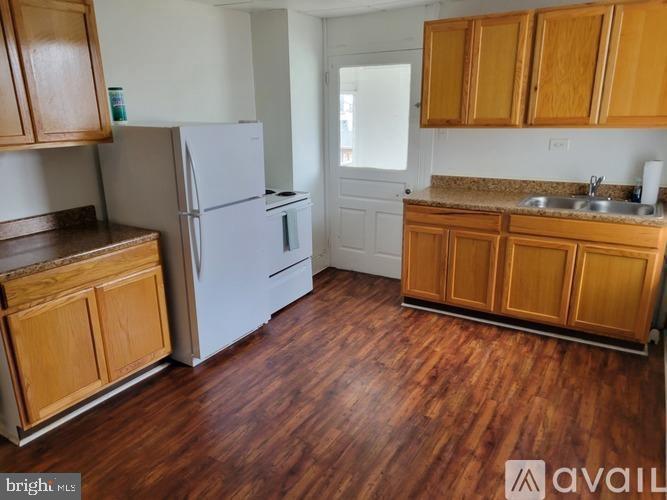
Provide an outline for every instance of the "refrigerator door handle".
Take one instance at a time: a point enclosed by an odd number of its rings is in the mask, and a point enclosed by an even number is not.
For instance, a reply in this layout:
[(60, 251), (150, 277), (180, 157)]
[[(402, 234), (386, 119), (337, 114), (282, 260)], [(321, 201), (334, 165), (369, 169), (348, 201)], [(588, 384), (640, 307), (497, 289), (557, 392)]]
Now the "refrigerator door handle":
[[(179, 212), (179, 215), (189, 218), (188, 225), (188, 231), (191, 243), (197, 246), (197, 252), (195, 256), (195, 263), (198, 281), (202, 279), (203, 273), (203, 221), (202, 223), (203, 213), (201, 213), (197, 210), (193, 210), (192, 212)], [(194, 224), (192, 223), (196, 220), (197, 222), (197, 226), (199, 234), (199, 241), (197, 241), (197, 236)]]
[[(202, 216), (203, 216), (199, 192), (197, 170), (193, 153), (187, 140), (185, 140), (186, 161), (190, 170), (195, 190), (195, 196), (197, 204), (197, 209), (193, 208), (188, 212), (180, 213), (192, 219), (196, 219), (198, 224), (199, 234), (199, 241), (196, 262), (197, 276), (200, 281), (203, 275), (203, 249), (204, 245)], [(197, 243), (196, 234), (193, 227), (189, 224), (191, 228), (191, 238)]]
[(186, 161), (192, 175), (192, 180), (194, 185), (195, 191), (195, 196), (197, 204), (196, 211), (192, 206), (191, 208), (192, 212), (199, 212), (202, 210), (199, 191), (198, 184), (197, 168), (195, 161), (194, 156), (187, 140), (185, 140)]

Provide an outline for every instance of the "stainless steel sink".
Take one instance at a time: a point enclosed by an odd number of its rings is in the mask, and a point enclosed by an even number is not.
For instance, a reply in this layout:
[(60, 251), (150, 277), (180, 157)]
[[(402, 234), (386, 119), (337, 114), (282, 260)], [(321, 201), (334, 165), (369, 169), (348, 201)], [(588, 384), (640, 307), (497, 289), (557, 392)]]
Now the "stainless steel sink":
[(564, 197), (562, 196), (534, 196), (525, 199), (520, 202), (519, 206), (528, 207), (545, 208), (571, 210), (627, 215), (651, 217), (663, 217), (663, 209), (662, 204), (650, 205), (620, 201), (614, 201), (606, 199), (594, 198), (579, 196)]
[(521, 206), (542, 208), (565, 209), (572, 209), (574, 210), (583, 208), (589, 202), (585, 199), (572, 197), (548, 196), (536, 196), (525, 199), (521, 202)]
[(653, 205), (649, 205), (637, 203), (632, 203), (620, 201), (602, 200), (597, 200), (589, 202), (588, 210), (596, 212), (613, 213), (627, 215), (652, 216), (657, 217), (657, 207)]

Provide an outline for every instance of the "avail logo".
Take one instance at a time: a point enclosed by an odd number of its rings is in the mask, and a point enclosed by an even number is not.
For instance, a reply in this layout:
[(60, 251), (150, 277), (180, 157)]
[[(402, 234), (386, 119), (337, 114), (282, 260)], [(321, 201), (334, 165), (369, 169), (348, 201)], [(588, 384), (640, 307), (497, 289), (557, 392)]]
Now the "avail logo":
[(546, 493), (546, 468), (544, 460), (508, 460), (505, 464), (505, 495), (507, 500), (541, 500), (545, 499)]

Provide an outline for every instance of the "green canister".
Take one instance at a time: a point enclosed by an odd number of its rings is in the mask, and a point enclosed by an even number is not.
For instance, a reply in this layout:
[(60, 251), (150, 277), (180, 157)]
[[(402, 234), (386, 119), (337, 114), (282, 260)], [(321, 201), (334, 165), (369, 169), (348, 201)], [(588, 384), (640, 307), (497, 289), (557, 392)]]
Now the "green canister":
[(111, 87), (108, 89), (112, 115), (112, 120), (115, 122), (127, 122), (127, 114), (125, 101), (124, 96), (124, 91), (122, 87)]

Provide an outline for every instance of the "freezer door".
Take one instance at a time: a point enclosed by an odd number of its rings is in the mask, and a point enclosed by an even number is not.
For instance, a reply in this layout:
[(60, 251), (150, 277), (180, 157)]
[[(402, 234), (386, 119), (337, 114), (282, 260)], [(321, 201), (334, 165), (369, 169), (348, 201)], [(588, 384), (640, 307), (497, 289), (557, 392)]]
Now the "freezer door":
[(262, 231), (265, 221), (264, 200), (254, 199), (245, 202), (206, 212), (199, 217), (183, 216), (186, 242), (188, 247), (185, 254), (190, 256), (188, 268), (188, 282), (192, 299), (191, 306), (194, 357), (204, 359), (230, 345), (267, 322), (270, 315), (268, 309), (268, 268)]
[(207, 210), (264, 195), (265, 182), (262, 123), (249, 123), (247, 124), (217, 124), (193, 126), (183, 126), (173, 130), (175, 155), (177, 162), (177, 180), (179, 188), (179, 210), (186, 212)]

